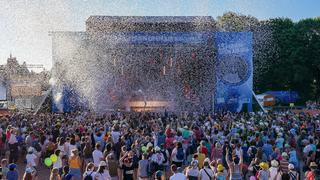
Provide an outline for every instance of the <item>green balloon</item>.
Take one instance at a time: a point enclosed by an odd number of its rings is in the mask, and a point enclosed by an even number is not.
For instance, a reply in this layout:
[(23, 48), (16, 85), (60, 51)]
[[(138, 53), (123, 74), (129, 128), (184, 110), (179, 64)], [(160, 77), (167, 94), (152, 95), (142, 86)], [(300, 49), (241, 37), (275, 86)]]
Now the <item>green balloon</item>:
[(58, 159), (57, 155), (53, 154), (50, 156), (51, 161), (54, 163), (58, 160)]
[(52, 164), (53, 163), (51, 159), (49, 158), (50, 157), (46, 158), (44, 162), (47, 167), (50, 167)]
[(147, 151), (147, 147), (146, 146), (142, 146), (141, 150), (143, 151), (141, 152), (146, 152)]

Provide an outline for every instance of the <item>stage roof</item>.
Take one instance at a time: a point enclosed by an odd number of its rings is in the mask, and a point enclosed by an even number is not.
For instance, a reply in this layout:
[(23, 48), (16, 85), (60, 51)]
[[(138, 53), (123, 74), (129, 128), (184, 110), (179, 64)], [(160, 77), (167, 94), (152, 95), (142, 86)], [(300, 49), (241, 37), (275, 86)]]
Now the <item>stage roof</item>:
[(215, 22), (213, 18), (209, 16), (91, 16), (87, 19), (86, 24), (87, 32), (91, 33), (102, 32), (120, 32), (137, 31), (160, 32), (175, 32), (198, 31), (213, 31), (215, 28)]

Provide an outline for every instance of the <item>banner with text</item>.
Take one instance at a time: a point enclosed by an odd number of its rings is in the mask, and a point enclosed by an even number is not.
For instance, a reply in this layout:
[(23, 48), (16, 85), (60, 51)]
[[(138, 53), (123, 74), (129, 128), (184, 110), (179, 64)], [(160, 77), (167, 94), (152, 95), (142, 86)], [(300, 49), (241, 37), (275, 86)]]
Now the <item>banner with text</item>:
[(252, 91), (253, 83), (252, 40), (253, 36), (251, 32), (218, 32), (214, 34), (214, 39), (217, 56), (216, 69), (216, 90), (214, 96), (214, 108), (215, 112), (224, 111), (238, 112), (243, 111), (252, 111)]

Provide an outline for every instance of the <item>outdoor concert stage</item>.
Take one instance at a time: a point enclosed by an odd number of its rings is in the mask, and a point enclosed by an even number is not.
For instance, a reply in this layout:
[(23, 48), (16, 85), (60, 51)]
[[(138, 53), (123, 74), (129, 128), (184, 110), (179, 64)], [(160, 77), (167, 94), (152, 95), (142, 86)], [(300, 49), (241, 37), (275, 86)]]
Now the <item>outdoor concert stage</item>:
[(53, 98), (52, 111), (57, 112), (69, 112), (79, 108), (88, 108), (98, 112), (117, 109), (139, 111), (185, 111), (214, 110), (219, 111), (224, 110), (239, 111), (243, 109), (245, 103), (246, 109), (251, 110), (252, 72), (252, 32), (218, 32), (212, 17), (130, 17), (92, 16), (86, 22), (86, 32), (51, 32), (53, 53), (53, 82), (52, 86)]

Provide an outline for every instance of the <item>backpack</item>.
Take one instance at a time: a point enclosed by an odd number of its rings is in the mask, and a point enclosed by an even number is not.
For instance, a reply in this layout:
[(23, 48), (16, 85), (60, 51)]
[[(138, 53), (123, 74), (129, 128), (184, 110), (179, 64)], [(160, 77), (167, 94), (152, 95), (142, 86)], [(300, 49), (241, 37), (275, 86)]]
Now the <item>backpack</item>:
[(156, 172), (156, 169), (157, 163), (152, 161), (149, 161), (147, 168), (148, 175), (150, 176), (154, 175), (152, 174)]
[(37, 152), (40, 152), (42, 149), (39, 143), (35, 143), (33, 147), (35, 148)]
[(83, 180), (93, 180), (92, 176), (91, 176), (93, 172), (89, 173), (91, 174), (86, 174), (86, 175)]
[(179, 160), (183, 160), (184, 159), (184, 155), (183, 148), (179, 148), (177, 151), (176, 158)]
[(290, 175), (287, 173), (283, 173), (281, 177), (282, 179), (283, 180), (288, 180), (286, 179), (290, 180)]
[(166, 150), (161, 150), (162, 155), (163, 153), (164, 158), (164, 162), (162, 163), (167, 163), (168, 159), (167, 155)]

